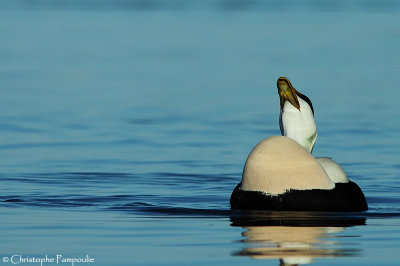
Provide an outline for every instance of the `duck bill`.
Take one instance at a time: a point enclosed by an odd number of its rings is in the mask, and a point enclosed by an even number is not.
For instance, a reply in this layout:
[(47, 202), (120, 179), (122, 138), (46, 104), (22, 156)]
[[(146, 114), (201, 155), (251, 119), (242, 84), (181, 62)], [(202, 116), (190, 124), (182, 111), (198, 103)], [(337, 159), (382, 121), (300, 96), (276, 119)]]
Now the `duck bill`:
[(279, 92), (280, 98), (281, 108), (283, 108), (285, 101), (289, 101), (292, 105), (300, 111), (300, 104), (296, 94), (296, 92), (294, 88), (290, 86), (283, 90), (279, 88)]

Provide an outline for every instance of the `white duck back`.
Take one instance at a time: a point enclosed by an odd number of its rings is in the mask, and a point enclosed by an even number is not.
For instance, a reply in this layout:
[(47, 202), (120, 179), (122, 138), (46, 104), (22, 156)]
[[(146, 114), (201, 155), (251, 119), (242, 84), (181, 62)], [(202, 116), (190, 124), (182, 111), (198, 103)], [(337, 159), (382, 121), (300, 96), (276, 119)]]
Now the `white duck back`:
[(247, 191), (259, 191), (271, 195), (278, 195), (292, 189), (300, 190), (323, 189), (333, 189), (334, 185), (319, 162), (308, 152), (295, 141), (287, 137), (281, 136), (273, 136), (263, 140), (254, 147), (247, 159), (243, 171), (241, 189)]

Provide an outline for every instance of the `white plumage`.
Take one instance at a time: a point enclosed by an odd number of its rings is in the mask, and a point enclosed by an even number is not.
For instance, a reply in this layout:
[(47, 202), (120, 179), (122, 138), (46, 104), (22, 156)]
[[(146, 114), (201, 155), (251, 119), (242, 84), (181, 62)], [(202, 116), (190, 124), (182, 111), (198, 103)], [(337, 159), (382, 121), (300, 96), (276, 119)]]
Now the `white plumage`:
[(311, 152), (314, 144), (317, 137), (317, 129), (314, 120), (314, 116), (311, 108), (308, 103), (299, 97), (298, 96), (298, 100), (300, 105), (300, 110), (294, 107), (289, 101), (285, 101), (283, 109), (281, 109), (279, 120), (280, 128), (282, 136), (286, 136), (296, 141), (307, 150)]
[(288, 137), (278, 136), (273, 136), (263, 140), (254, 147), (247, 159), (243, 171), (241, 189), (247, 191), (260, 191), (270, 195), (279, 195), (291, 189), (301, 190), (322, 189), (334, 189), (334, 184), (328, 176), (322, 167), (314, 157), (296, 142)]
[(330, 158), (326, 157), (317, 157), (318, 162), (320, 163), (331, 180), (336, 183), (347, 183), (350, 181), (349, 180), (343, 168), (337, 163)]

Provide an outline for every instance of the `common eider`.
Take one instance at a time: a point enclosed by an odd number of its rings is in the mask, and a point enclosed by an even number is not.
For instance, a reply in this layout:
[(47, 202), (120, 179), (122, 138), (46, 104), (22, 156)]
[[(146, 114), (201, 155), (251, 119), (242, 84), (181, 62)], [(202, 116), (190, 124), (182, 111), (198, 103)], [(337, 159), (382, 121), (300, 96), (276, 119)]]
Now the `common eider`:
[(270, 210), (327, 211), (362, 211), (367, 210), (368, 206), (363, 193), (356, 183), (350, 181), (342, 167), (331, 159), (327, 157), (317, 158), (313, 157), (311, 153), (317, 137), (317, 131), (314, 119), (314, 110), (310, 99), (296, 90), (287, 78), (282, 77), (277, 80), (278, 93), (280, 97), (280, 115), (279, 122), (282, 136), (274, 136), (264, 139), (253, 148), (246, 161), (243, 171), (242, 180), (233, 191), (230, 201), (232, 209), (253, 210), (265, 209)]

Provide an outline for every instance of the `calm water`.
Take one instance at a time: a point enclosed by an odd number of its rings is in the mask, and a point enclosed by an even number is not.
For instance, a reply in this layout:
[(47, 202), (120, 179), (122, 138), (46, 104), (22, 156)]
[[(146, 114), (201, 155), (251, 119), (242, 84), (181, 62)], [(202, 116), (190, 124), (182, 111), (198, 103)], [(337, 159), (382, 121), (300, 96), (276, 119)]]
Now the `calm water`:
[[(400, 258), (400, 140), (399, 106), (400, 92), (400, 6), (394, 2), (363, 1), (308, 2), (236, 1), (87, 1), (34, 1), (3, 1), (0, 5), (0, 246), (1, 265), (12, 265), (5, 260), (15, 254), (24, 257), (92, 257), (94, 262), (74, 265), (161, 265), (247, 264), (274, 265), (295, 263), (323, 265), (397, 265)], [(331, 156), (343, 166), (352, 180), (358, 183), (366, 195), (371, 210), (364, 213), (312, 213), (230, 212), (229, 195), (240, 180), (243, 164), (252, 147), (263, 138), (279, 134), (279, 101), (275, 84), (279, 75), (290, 78), (294, 86), (313, 100), (319, 134), (314, 151), (315, 156)], [(41, 265), (21, 261), (20, 265)]]

